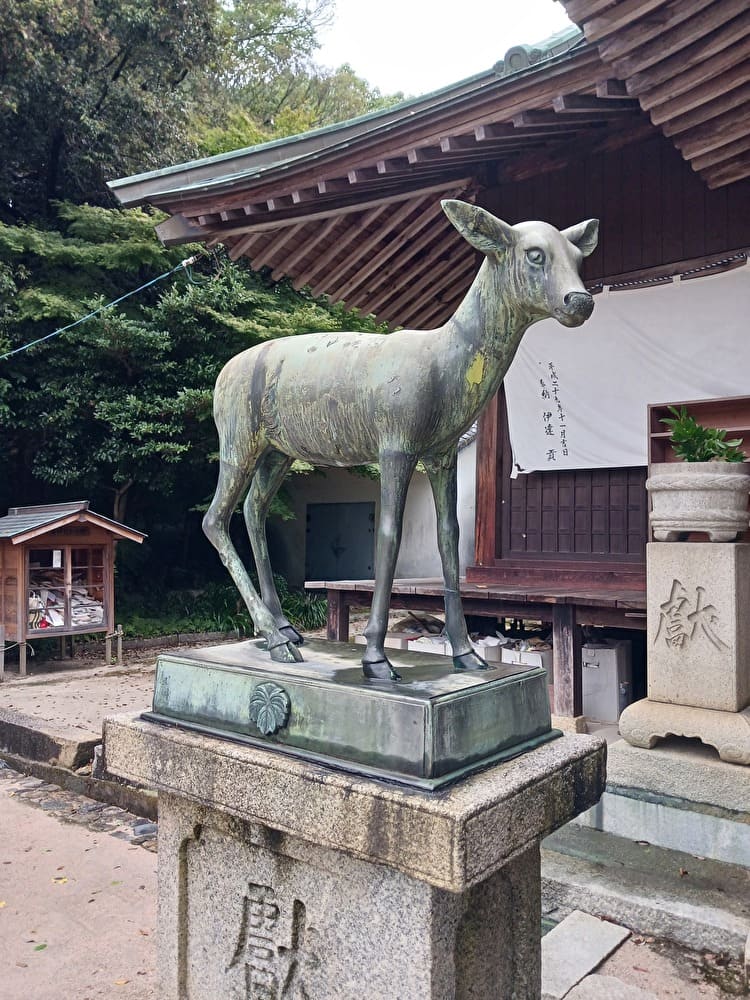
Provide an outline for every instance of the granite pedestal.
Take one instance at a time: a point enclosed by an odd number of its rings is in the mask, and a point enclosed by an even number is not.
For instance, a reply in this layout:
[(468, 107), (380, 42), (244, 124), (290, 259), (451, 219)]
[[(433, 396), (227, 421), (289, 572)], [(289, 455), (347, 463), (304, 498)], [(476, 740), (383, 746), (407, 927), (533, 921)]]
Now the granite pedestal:
[(604, 788), (605, 744), (595, 737), (565, 736), (433, 793), (335, 770), (256, 746), (236, 743), (131, 717), (105, 720), (105, 753), (109, 771), (159, 790), (159, 956), (162, 1000), (371, 1000), (396, 997), (400, 1000), (538, 1000), (540, 993), (540, 839), (597, 801)]
[(659, 739), (669, 735), (695, 737), (716, 748), (724, 761), (750, 765), (750, 552), (750, 545), (743, 543), (656, 543), (647, 545), (647, 604), (648, 698), (630, 705), (620, 717), (620, 733), (634, 746), (652, 748)]

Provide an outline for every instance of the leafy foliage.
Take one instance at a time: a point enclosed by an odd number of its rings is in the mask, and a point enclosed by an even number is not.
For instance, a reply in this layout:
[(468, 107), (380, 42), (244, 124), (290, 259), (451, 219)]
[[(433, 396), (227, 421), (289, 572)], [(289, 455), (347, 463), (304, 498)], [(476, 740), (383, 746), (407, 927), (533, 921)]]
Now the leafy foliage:
[(190, 84), (220, 59), (226, 30), (218, 0), (194, 0), (176, 3), (165, 0), (62, 0), (6, 0), (0, 7), (0, 140), (4, 153), (0, 166), (0, 201), (15, 218), (29, 218), (47, 211), (54, 198), (108, 202), (105, 179), (157, 167), (188, 152), (183, 138), (191, 109)]
[(675, 407), (668, 407), (673, 417), (661, 418), (661, 422), (668, 426), (671, 432), (670, 442), (676, 455), (684, 461), (689, 462), (723, 461), (730, 462), (741, 462), (746, 460), (746, 456), (739, 447), (742, 443), (742, 439), (726, 440), (726, 430), (703, 426), (698, 423), (693, 416), (689, 415), (684, 405), (679, 410)]

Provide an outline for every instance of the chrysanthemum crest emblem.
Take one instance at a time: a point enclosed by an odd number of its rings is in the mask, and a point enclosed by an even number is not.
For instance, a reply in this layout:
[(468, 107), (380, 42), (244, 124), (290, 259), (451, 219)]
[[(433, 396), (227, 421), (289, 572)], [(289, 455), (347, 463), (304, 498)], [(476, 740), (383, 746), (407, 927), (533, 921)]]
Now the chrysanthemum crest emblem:
[(274, 683), (266, 682), (258, 685), (254, 690), (250, 700), (249, 714), (251, 720), (264, 735), (270, 735), (275, 733), (286, 725), (290, 709), (290, 700), (286, 691), (280, 686)]

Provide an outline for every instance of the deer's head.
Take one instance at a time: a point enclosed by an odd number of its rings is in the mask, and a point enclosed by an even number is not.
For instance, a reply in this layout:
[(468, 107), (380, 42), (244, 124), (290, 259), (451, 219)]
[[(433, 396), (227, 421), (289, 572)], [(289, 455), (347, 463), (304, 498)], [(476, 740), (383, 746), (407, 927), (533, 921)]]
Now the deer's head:
[(584, 287), (580, 278), (580, 268), (583, 257), (588, 256), (596, 248), (598, 237), (598, 220), (587, 220), (562, 231), (544, 222), (524, 222), (512, 227), (480, 207), (456, 200), (442, 201), (444, 212), (459, 232), (471, 245), (484, 254), (492, 266), (503, 268), (505, 281), (504, 302), (532, 321), (552, 316), (566, 327), (579, 326), (590, 316), (594, 305), (592, 296)]

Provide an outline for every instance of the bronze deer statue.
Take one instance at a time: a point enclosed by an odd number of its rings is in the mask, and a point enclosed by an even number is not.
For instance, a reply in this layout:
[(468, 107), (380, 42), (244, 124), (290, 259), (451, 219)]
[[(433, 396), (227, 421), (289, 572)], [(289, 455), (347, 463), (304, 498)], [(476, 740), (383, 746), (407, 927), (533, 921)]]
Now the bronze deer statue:
[[(283, 615), (271, 572), (265, 529), (267, 509), (295, 458), (322, 466), (348, 467), (374, 461), (380, 464), (381, 494), (374, 591), (362, 663), (366, 677), (399, 679), (383, 648), (407, 488), (420, 458), (429, 478), (437, 511), (438, 541), (445, 583), (445, 614), (455, 670), (486, 669), (487, 663), (473, 651), (462, 610), (459, 586), (457, 499), (457, 442), (498, 389), (528, 326), (550, 316), (566, 327), (577, 327), (590, 316), (594, 302), (579, 278), (580, 262), (597, 247), (598, 221), (588, 220), (561, 232), (545, 222), (527, 222), (512, 227), (473, 204), (448, 199), (441, 205), (458, 232), (486, 258), (458, 310), (443, 326), (431, 331), (401, 330), (387, 335), (357, 332), (315, 333), (265, 342), (229, 360), (215, 383), (214, 414), (220, 441), (220, 470), (216, 492), (202, 526), (238, 587), (258, 631), (266, 638), (272, 660), (290, 662), (303, 659), (298, 649), (302, 638)], [(257, 570), (262, 598), (257, 593), (227, 531), (233, 510), (249, 486), (243, 509)]]

